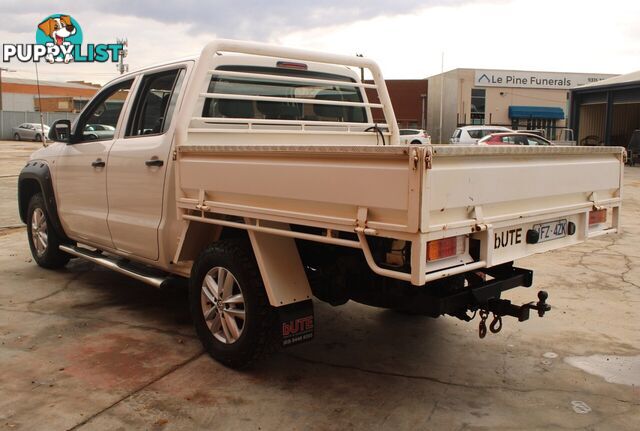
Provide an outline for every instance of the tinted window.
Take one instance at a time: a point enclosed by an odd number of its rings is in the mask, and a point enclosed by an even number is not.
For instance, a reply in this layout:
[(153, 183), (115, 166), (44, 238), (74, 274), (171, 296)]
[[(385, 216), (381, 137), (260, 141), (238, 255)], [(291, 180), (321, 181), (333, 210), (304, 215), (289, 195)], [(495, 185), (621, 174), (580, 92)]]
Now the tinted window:
[(528, 138), (525, 136), (516, 135), (514, 136), (513, 137), (514, 143), (517, 145), (528, 145)]
[[(278, 101), (265, 101), (226, 99), (222, 96), (218, 98), (207, 98), (203, 111), (203, 117), (266, 119), (353, 122), (366, 122), (366, 115), (364, 107), (358, 107)], [(266, 77), (253, 78), (217, 76), (214, 73), (207, 92), (252, 96), (260, 96), (316, 100), (320, 101), (363, 102), (360, 90), (356, 87), (348, 86), (308, 83), (270, 79)], [(307, 78), (340, 81), (350, 81), (345, 77), (331, 74), (273, 68), (251, 67), (238, 66), (234, 67), (228, 66), (219, 69), (275, 75), (293, 75)]]
[(452, 137), (453, 138), (460, 138), (462, 131), (461, 129), (456, 129), (453, 134)]
[(417, 130), (407, 129), (403, 129), (399, 131), (400, 136), (401, 135), (415, 135), (419, 133), (419, 131)]
[(483, 130), (475, 129), (469, 129), (468, 132), (469, 136), (474, 139), (479, 139), (491, 133), (483, 133)]
[(173, 70), (157, 73), (145, 76), (142, 81), (140, 89), (138, 92), (127, 130), (126, 136), (152, 135), (164, 133), (168, 127), (175, 103), (179, 78), (184, 73), (184, 69)]
[[(75, 135), (76, 142), (113, 139), (119, 118), (133, 80), (131, 79), (114, 85), (102, 91), (83, 114), (76, 128)], [(96, 130), (100, 125), (109, 126), (104, 130)]]
[(527, 137), (528, 145), (547, 145), (549, 144), (541, 139), (533, 137)]
[(471, 89), (471, 120), (472, 124), (484, 124), (485, 115), (486, 95), (486, 89)]

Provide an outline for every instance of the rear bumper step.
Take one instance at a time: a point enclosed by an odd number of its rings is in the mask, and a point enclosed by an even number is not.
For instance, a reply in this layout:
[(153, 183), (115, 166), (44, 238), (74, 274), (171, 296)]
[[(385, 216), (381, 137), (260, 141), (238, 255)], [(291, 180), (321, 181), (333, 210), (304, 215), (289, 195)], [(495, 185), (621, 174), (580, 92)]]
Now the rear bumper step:
[(67, 253), (87, 260), (145, 283), (159, 288), (164, 287), (172, 279), (168, 276), (164, 277), (160, 276), (145, 274), (139, 270), (127, 266), (123, 263), (121, 258), (106, 256), (91, 250), (86, 249), (82, 247), (66, 245), (60, 245), (59, 249)]

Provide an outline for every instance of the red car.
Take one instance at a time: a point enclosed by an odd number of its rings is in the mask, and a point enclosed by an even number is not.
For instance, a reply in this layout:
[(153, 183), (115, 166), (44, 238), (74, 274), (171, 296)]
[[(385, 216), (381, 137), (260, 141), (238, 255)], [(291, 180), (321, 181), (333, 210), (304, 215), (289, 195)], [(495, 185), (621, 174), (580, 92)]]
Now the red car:
[(552, 143), (546, 139), (531, 133), (494, 133), (483, 138), (478, 141), (478, 145), (552, 145)]

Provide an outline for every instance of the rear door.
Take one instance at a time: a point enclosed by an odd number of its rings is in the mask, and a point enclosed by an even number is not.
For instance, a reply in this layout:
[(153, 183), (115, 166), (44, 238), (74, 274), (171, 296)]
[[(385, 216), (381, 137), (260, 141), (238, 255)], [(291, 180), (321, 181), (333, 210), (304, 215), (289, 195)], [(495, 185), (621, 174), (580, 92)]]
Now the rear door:
[(158, 230), (162, 217), (164, 187), (173, 136), (173, 119), (187, 68), (183, 65), (144, 74), (137, 88), (135, 98), (130, 111), (124, 136), (115, 142), (109, 154), (107, 189), (109, 205), (108, 224), (115, 247), (121, 251), (151, 260), (157, 260), (159, 255), (158, 242)]

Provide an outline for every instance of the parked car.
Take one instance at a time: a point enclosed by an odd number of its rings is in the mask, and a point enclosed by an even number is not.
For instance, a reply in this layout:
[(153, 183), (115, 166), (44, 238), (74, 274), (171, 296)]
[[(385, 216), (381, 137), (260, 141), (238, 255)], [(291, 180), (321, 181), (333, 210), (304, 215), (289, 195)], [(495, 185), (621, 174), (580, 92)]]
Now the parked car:
[(400, 139), (401, 144), (431, 144), (431, 138), (429, 134), (425, 130), (421, 129), (399, 129)]
[(14, 140), (18, 141), (23, 140), (28, 140), (41, 141), (43, 134), (47, 138), (49, 131), (50, 127), (44, 124), (44, 134), (42, 127), (40, 123), (23, 123), (18, 126), (13, 128), (13, 134)]
[(465, 126), (456, 129), (449, 141), (450, 144), (472, 145), (477, 144), (480, 139), (490, 134), (504, 132), (515, 132), (512, 130), (502, 126)]
[(84, 135), (87, 139), (92, 140), (112, 138), (115, 133), (115, 127), (110, 125), (104, 124), (87, 124), (84, 128)]
[(517, 132), (515, 133), (496, 133), (486, 136), (478, 141), (478, 145), (528, 145), (532, 146), (537, 145), (553, 145), (550, 141), (536, 134), (530, 133)]

